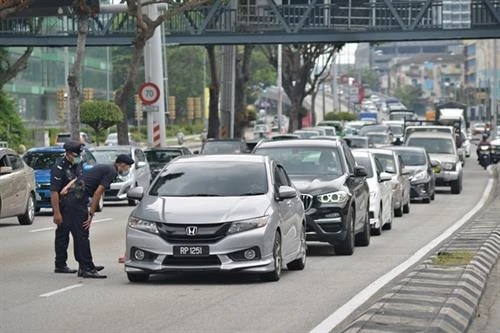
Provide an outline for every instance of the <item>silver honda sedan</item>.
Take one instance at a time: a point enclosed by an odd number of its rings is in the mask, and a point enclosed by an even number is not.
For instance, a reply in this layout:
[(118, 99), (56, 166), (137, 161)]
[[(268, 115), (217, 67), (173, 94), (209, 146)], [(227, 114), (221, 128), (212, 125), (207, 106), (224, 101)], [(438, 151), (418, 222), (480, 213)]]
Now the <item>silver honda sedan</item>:
[(241, 155), (197, 155), (180, 157), (166, 165), (146, 193), (139, 187), (132, 189), (128, 192), (129, 199), (141, 200), (140, 204), (133, 210), (129, 218), (126, 239), (126, 255), (125, 270), (130, 282), (146, 282), (151, 274), (175, 271), (235, 271), (259, 274), (264, 281), (278, 281), (284, 264), (291, 270), (303, 270), (306, 260), (305, 217), (302, 201), (282, 166), (265, 156)]

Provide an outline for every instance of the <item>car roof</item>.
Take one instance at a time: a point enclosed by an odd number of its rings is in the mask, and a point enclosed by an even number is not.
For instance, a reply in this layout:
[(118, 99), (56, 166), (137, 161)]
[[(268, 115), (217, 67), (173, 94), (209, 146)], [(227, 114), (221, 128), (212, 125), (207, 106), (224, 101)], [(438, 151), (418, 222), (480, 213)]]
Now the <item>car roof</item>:
[(359, 149), (356, 149), (352, 151), (366, 151), (374, 153), (378, 153), (388, 155), (394, 155), (395, 152), (393, 150), (381, 148), (363, 148)]
[(206, 143), (210, 142), (214, 143), (212, 142), (245, 142), (243, 141), (245, 140), (236, 138), (232, 139), (231, 138), (223, 139), (215, 139), (211, 138), (207, 140)]
[(426, 152), (425, 148), (421, 147), (411, 146), (389, 146), (391, 147), (386, 147), (385, 149), (397, 151), (411, 151)]
[(340, 141), (332, 140), (321, 140), (317, 139), (313, 140), (307, 139), (293, 139), (295, 140), (272, 141), (267, 141), (263, 142), (256, 147), (256, 149), (261, 148), (292, 147), (335, 147), (339, 145)]
[(354, 156), (368, 156), (372, 155), (371, 151), (362, 149), (355, 149), (351, 151)]
[(409, 139), (414, 137), (425, 138), (449, 138), (453, 139), (451, 133), (439, 132), (429, 132), (423, 131), (421, 132), (414, 132), (407, 138)]
[(145, 152), (152, 151), (161, 151), (178, 150), (182, 150), (187, 149), (186, 147), (182, 146), (169, 146), (167, 147), (151, 147), (144, 150)]
[(169, 163), (174, 163), (211, 162), (235, 162), (256, 163), (260, 163), (264, 162), (269, 161), (268, 157), (264, 155), (244, 154), (215, 154), (211, 155), (187, 155), (181, 156)]
[(49, 146), (47, 147), (37, 147), (31, 148), (27, 151), (30, 152), (63, 152), (66, 150), (62, 147), (64, 146)]
[(350, 136), (345, 136), (344, 139), (360, 139), (367, 140), (369, 139), (365, 136), (355, 135), (348, 135)]

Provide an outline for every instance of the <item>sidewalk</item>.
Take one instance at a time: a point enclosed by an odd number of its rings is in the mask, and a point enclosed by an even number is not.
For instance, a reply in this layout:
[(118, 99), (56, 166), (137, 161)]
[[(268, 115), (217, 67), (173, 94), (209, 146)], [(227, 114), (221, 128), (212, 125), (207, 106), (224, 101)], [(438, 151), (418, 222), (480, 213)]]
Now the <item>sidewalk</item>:
[[(494, 179), (493, 187), (485, 206), (453, 236), (448, 240), (431, 256), (413, 269), (388, 292), (377, 300), (375, 304), (353, 321), (348, 324), (343, 333), (430, 332), (445, 332), (462, 333), (467, 332), (478, 311), (479, 303), (487, 284), (490, 274), (498, 259), (500, 251), (500, 188), (496, 166), (489, 168), (490, 177)], [(457, 265), (444, 264), (447, 258), (460, 257)], [(492, 317), (498, 318), (500, 310), (490, 312)], [(470, 333), (480, 333), (475, 330)], [(443, 260), (435, 262), (436, 259)]]

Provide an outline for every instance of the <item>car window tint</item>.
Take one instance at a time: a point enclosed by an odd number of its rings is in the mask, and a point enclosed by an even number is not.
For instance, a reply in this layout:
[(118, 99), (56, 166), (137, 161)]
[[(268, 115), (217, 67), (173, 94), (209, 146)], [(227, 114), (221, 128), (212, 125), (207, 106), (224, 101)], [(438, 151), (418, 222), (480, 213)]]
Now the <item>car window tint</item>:
[(355, 173), (355, 169), (356, 163), (351, 151), (349, 147), (345, 144), (343, 145), (344, 149), (344, 153), (350, 174), (354, 174)]
[(209, 141), (204, 144), (202, 151), (202, 154), (225, 154), (240, 153), (241, 151), (241, 143), (238, 141), (217, 141), (211, 142)]
[(146, 161), (146, 157), (143, 151), (139, 149), (135, 149), (134, 153), (135, 157), (135, 160), (139, 162), (144, 162)]
[(19, 170), (23, 168), (24, 166), (22, 159), (18, 156), (17, 155), (9, 154), (9, 159), (13, 170)]
[(129, 154), (129, 152), (124, 150), (115, 150), (109, 149), (111, 150), (93, 150), (92, 152), (98, 164), (111, 164), (115, 163), (116, 158), (121, 154)]
[(145, 152), (148, 162), (157, 163), (167, 163), (171, 161), (173, 159), (177, 157), (182, 155), (182, 152), (179, 150), (151, 150), (146, 152)]
[(396, 165), (395, 160), (393, 155), (376, 153), (373, 155), (375, 155), (381, 164), (383, 168), (384, 171), (390, 173), (397, 173)]
[(428, 153), (435, 154), (455, 154), (454, 148), (454, 144), (453, 139), (449, 138), (412, 138), (410, 137), (407, 144), (409, 146), (422, 147), (426, 149)]
[(281, 166), (277, 166), (276, 169), (277, 175), (278, 175), (280, 180), (280, 184), (285, 186), (289, 186), (291, 185), (289, 180), (284, 170)]
[(84, 151), (83, 156), (83, 161), (90, 165), (94, 165), (96, 164), (96, 160), (95, 159), (91, 153), (87, 151)]
[(357, 156), (356, 155), (355, 160), (359, 166), (361, 166), (365, 168), (367, 173), (367, 177), (370, 178), (374, 176), (374, 173), (371, 161), (369, 157), (367, 156)]
[(202, 164), (196, 163), (173, 163), (167, 166), (160, 174), (156, 181), (152, 186), (149, 195), (168, 196), (236, 196), (261, 195), (268, 192), (266, 169), (264, 163), (253, 163), (233, 162), (229, 163), (211, 162), (206, 162)]
[(405, 151), (401, 150), (403, 151), (399, 151), (399, 155), (400, 155), (404, 164), (405, 165), (410, 166), (414, 166), (425, 165), (426, 163), (426, 155), (424, 152), (412, 151)]
[(56, 164), (59, 159), (63, 158), (64, 154), (63, 152), (52, 152), (48, 151), (46, 152), (27, 152), (24, 157), (24, 161), (25, 161), (27, 165), (36, 170), (48, 170), (52, 168)]

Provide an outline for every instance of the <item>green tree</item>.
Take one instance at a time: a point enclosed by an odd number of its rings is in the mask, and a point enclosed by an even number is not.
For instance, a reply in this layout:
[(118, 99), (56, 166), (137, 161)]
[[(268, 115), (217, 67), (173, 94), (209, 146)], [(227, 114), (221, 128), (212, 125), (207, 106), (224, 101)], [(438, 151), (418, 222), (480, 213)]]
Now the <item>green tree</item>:
[(6, 92), (0, 91), (0, 141), (7, 141), (9, 146), (15, 149), (21, 144), (27, 144), (27, 131), (25, 126), (20, 116), (17, 111), (16, 105), (12, 99)]
[(422, 89), (419, 87), (415, 87), (410, 85), (406, 85), (401, 87), (397, 87), (394, 92), (394, 96), (398, 98), (401, 102), (404, 105), (408, 108), (412, 108), (412, 106), (416, 100), (420, 98), (422, 95)]
[(123, 114), (120, 109), (115, 103), (108, 101), (86, 101), (81, 104), (80, 109), (80, 117), (82, 122), (90, 126), (95, 132), (96, 140), (96, 144), (99, 145), (99, 139), (107, 129), (119, 123), (123, 120)]
[(367, 85), (371, 90), (375, 91), (379, 91), (380, 89), (381, 84), (379, 76), (376, 71), (367, 67), (368, 68), (356, 69), (350, 69), (347, 74), (351, 77), (362, 80), (361, 81), (361, 83)]
[(356, 116), (354, 113), (348, 112), (327, 112), (324, 119), (325, 120), (351, 121), (356, 120)]

